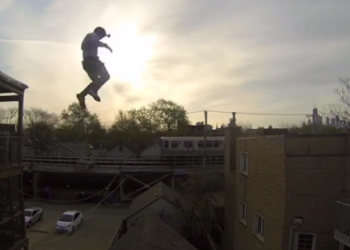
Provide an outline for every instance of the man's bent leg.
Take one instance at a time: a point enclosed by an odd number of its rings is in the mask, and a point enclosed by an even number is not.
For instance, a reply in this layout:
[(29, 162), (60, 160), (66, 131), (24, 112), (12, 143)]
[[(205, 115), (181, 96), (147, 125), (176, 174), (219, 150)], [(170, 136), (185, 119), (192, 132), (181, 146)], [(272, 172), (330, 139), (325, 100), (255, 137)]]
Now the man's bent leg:
[(104, 64), (101, 61), (101, 63), (98, 74), (99, 74), (99, 78), (96, 82), (96, 84), (92, 84), (94, 85), (90, 88), (97, 93), (102, 86), (110, 79), (110, 76)]
[(100, 60), (92, 58), (94, 59), (89, 59), (85, 61), (83, 61), (83, 67), (89, 77), (92, 81), (80, 94), (81, 96), (86, 97), (86, 95), (90, 94), (96, 101), (100, 101), (98, 96), (94, 94), (94, 91), (92, 91), (93, 87), (99, 79), (98, 70), (99, 72), (99, 61)]
[(85, 97), (81, 94), (77, 94), (76, 96), (78, 100), (79, 104), (82, 109), (86, 109)]
[(110, 79), (110, 76), (105, 66), (102, 62), (99, 62), (99, 69), (98, 73), (99, 77), (98, 80), (94, 81), (91, 85), (89, 93), (96, 101), (101, 101), (101, 100), (97, 93), (100, 88)]

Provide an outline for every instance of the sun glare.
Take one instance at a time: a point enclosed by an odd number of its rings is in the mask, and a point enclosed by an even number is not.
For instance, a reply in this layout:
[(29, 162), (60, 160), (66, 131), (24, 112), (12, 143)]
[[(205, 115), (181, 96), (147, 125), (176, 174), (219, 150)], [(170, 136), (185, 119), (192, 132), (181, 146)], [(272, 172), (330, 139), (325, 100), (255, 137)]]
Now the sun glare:
[(106, 64), (112, 78), (116, 80), (131, 83), (134, 89), (142, 89), (144, 85), (142, 77), (145, 72), (146, 64), (153, 54), (153, 45), (155, 40), (155, 36), (140, 36), (136, 26), (131, 24), (124, 24), (110, 31), (111, 37), (106, 39), (106, 42), (113, 48), (113, 53), (111, 53), (105, 49), (100, 49), (101, 58)]

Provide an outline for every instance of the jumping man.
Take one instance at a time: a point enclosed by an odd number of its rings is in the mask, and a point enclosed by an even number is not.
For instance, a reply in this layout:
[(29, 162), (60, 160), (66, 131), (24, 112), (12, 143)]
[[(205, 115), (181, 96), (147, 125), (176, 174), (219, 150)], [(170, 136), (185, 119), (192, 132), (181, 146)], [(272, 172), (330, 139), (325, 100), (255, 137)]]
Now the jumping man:
[(95, 101), (100, 102), (101, 100), (98, 94), (98, 90), (111, 78), (104, 64), (99, 60), (98, 53), (98, 47), (103, 47), (109, 49), (112, 53), (112, 49), (106, 44), (99, 41), (105, 37), (110, 37), (110, 35), (106, 33), (105, 29), (101, 27), (96, 27), (92, 33), (87, 34), (82, 42), (81, 47), (83, 54), (83, 60), (82, 64), (83, 68), (87, 73), (89, 77), (92, 81), (82, 92), (76, 95), (80, 105), (84, 109), (86, 109), (85, 98), (87, 94), (91, 95)]

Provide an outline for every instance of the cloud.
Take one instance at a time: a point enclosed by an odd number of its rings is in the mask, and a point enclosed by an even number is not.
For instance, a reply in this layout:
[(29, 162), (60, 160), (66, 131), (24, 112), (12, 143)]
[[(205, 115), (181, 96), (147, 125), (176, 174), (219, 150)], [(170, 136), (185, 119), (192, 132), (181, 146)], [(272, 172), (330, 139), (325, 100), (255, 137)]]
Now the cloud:
[[(219, 110), (244, 112), (310, 113), (315, 102), (320, 108), (337, 99), (332, 92), (337, 85), (337, 76), (348, 76), (350, 49), (350, 27), (347, 23), (347, 13), (350, 3), (344, 1), (335, 3), (324, 0), (315, 2), (296, 1), (283, 3), (270, 0), (259, 3), (255, 1), (228, 1), (219, 3), (207, 0), (187, 1), (173, 1), (151, 0), (145, 4), (139, 0), (104, 1), (104, 6), (98, 0), (52, 1), (3, 1), (0, 5), (0, 41), (1, 69), (29, 85), (26, 100), (26, 106), (42, 106), (58, 113), (76, 99), (74, 95), (88, 84), (89, 80), (81, 66), (80, 42), (84, 35), (98, 25), (102, 25), (112, 32), (116, 41), (114, 57), (119, 58), (118, 65), (113, 65), (114, 61), (107, 61), (106, 65), (114, 77), (101, 90), (102, 102), (98, 104), (88, 98), (88, 107), (99, 114), (103, 121), (111, 121), (118, 110), (139, 107), (161, 98), (169, 98), (185, 106), (187, 110)], [(118, 33), (123, 24), (134, 24), (140, 37), (154, 36), (155, 42), (150, 47), (151, 55), (142, 65), (142, 88), (133, 88), (134, 83), (121, 78), (125, 65), (139, 66), (135, 60), (129, 60), (128, 56), (136, 56), (131, 45), (122, 41), (126, 33)], [(237, 118), (264, 125), (303, 121), (306, 117), (262, 117), (241, 115)], [(231, 114), (210, 114), (209, 121), (213, 123), (227, 123)], [(203, 114), (194, 114), (190, 116), (193, 121), (203, 120)]]

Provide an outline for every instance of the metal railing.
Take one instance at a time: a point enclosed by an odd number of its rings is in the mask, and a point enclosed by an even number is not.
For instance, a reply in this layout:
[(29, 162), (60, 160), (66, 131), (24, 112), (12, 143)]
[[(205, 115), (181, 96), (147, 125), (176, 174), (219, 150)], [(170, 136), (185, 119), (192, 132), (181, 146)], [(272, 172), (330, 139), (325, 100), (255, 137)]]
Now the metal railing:
[(335, 226), (334, 233), (334, 238), (341, 243), (349, 247), (350, 247), (350, 200), (344, 200), (340, 201), (337, 201), (336, 208)]
[[(114, 158), (92, 157), (76, 157), (42, 156), (23, 156), (23, 163), (41, 164), (56, 165), (73, 165), (92, 164), (100, 166), (191, 166), (196, 165), (198, 166), (203, 164), (203, 157), (189, 156), (184, 156), (180, 157), (178, 156), (170, 157), (150, 158), (134, 158), (118, 159)], [(206, 165), (224, 165), (224, 155), (212, 155), (206, 157)]]
[(21, 182), (22, 180), (20, 175), (16, 175), (10, 177), (0, 178), (0, 249), (11, 249), (16, 245), (21, 244), (25, 244), (26, 238), (25, 228), (24, 224), (23, 203), (23, 199), (20, 192), (16, 191), (21, 189)]
[(21, 159), (19, 149), (20, 144), (21, 146), (20, 138), (15, 136), (0, 136), (0, 167), (6, 167), (15, 166), (19, 164)]

